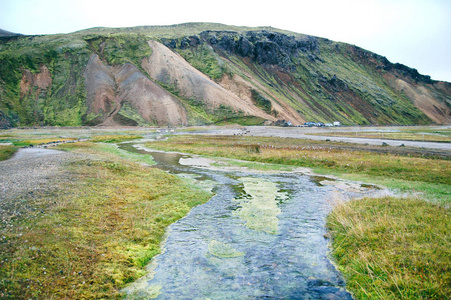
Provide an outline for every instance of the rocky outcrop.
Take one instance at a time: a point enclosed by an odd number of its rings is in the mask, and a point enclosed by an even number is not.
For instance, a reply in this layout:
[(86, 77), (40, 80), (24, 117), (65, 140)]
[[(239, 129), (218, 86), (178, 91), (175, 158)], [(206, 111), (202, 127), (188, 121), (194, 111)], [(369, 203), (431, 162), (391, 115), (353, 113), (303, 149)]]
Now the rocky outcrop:
[(249, 58), (260, 64), (271, 65), (275, 65), (287, 70), (291, 70), (295, 67), (292, 58), (297, 56), (299, 51), (310, 54), (310, 58), (314, 60), (318, 59), (319, 49), (317, 38), (310, 36), (305, 36), (298, 38), (281, 33), (265, 31), (249, 31), (244, 33), (221, 31), (205, 31), (196, 36), (184, 37), (180, 42), (176, 39), (163, 39), (163, 44), (170, 48), (174, 49), (178, 48), (183, 49), (190, 47), (195, 47), (202, 43), (207, 43), (219, 50)]
[(430, 76), (421, 74), (415, 69), (404, 65), (399, 63), (392, 63), (385, 57), (366, 50), (361, 48), (354, 45), (349, 45), (348, 50), (353, 56), (364, 64), (368, 64), (369, 63), (375, 66), (375, 68), (379, 70), (383, 70), (387, 72), (396, 72), (399, 76), (403, 77), (407, 77), (411, 80), (417, 82), (421, 82), (430, 84), (434, 83)]

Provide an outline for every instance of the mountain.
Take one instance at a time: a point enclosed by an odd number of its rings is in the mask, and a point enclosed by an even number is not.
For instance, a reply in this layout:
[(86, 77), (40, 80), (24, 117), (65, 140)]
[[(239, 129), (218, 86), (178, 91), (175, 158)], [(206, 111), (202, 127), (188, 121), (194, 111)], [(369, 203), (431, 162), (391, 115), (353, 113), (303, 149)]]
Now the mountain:
[(345, 125), (358, 124), (451, 124), (451, 83), (433, 80), (404, 65), (391, 63), (384, 57), (352, 45), (268, 27), (241, 27), (210, 23), (187, 23), (173, 26), (145, 26), (129, 28), (93, 28), (68, 34), (0, 37), (0, 127), (43, 125), (69, 126), (90, 125), (166, 125), (228, 123), (251, 124), (282, 124), (290, 121), (294, 126), (308, 121), (325, 122), (339, 121)]
[(22, 35), (20, 34), (15, 33), (0, 29), (0, 37), (18, 36)]

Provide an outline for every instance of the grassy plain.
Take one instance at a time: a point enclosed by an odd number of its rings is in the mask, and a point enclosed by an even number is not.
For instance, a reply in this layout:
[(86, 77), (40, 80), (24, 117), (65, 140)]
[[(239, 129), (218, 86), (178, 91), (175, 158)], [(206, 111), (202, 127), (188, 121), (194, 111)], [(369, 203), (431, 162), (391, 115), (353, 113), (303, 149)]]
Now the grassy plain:
[(84, 158), (76, 160), (64, 167), (72, 174), (71, 184), (62, 186), (57, 190), (29, 198), (17, 199), (30, 208), (30, 213), (16, 216), (10, 225), (1, 225), (0, 262), (0, 299), (121, 299), (120, 290), (128, 283), (145, 274), (145, 267), (151, 258), (160, 251), (160, 244), (166, 227), (186, 214), (191, 208), (208, 200), (212, 194), (195, 187), (192, 183), (155, 168), (144, 166), (152, 163), (147, 156), (143, 156), (125, 153), (113, 144), (88, 142), (60, 144), (59, 149), (80, 154)]
[(402, 128), (396, 131), (386, 131), (382, 130), (372, 131), (371, 130), (365, 131), (355, 131), (351, 132), (342, 130), (338, 131), (323, 133), (306, 133), (310, 134), (328, 136), (351, 137), (364, 138), (387, 139), (399, 140), (414, 141), (421, 141), (436, 142), (451, 143), (451, 129), (423, 129), (425, 128), (417, 129), (413, 129), (410, 126), (409, 129), (404, 129)]

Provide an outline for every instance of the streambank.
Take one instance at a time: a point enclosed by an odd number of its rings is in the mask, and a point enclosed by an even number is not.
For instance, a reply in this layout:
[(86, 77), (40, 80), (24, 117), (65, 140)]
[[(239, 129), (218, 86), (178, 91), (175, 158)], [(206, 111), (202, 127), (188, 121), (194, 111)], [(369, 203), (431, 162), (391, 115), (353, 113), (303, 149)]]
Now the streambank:
[(331, 184), (335, 178), (315, 178), (300, 172), (257, 172), (247, 169), (230, 169), (213, 166), (210, 162), (198, 160), (190, 156), (176, 153), (151, 152), (147, 149), (138, 149), (130, 143), (119, 146), (124, 150), (145, 153), (153, 156), (159, 167), (169, 172), (194, 179), (198, 182), (211, 182), (215, 196), (207, 203), (193, 208), (189, 214), (169, 227), (162, 253), (156, 257), (148, 267), (148, 275), (125, 289), (129, 298), (190, 299), (292, 298), (313, 299), (352, 299), (340, 274), (328, 258), (328, 241), (325, 237), (325, 218), (331, 209), (334, 199), (375, 195), (382, 192), (375, 187), (356, 184)]

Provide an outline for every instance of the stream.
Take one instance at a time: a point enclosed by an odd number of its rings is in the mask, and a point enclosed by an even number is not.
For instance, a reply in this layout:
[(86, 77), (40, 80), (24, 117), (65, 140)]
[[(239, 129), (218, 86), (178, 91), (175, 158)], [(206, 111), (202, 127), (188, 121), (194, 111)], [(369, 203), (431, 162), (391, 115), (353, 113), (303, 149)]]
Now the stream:
[(330, 178), (309, 176), (294, 172), (256, 172), (244, 169), (240, 171), (217, 170), (179, 163), (190, 159), (189, 155), (151, 151), (132, 143), (119, 144), (121, 150), (152, 155), (158, 167), (168, 172), (193, 179), (200, 185), (210, 186), (215, 195), (206, 203), (193, 208), (187, 216), (169, 226), (161, 253), (153, 259), (148, 268), (148, 274), (125, 289), (128, 299), (338, 299), (353, 299), (345, 288), (345, 283), (340, 274), (328, 258), (328, 241), (326, 237), (325, 219), (331, 208), (331, 201), (338, 194), (346, 198), (375, 194), (377, 190), (372, 186), (354, 184), (355, 189), (343, 188), (347, 183), (332, 184), (335, 180)]

